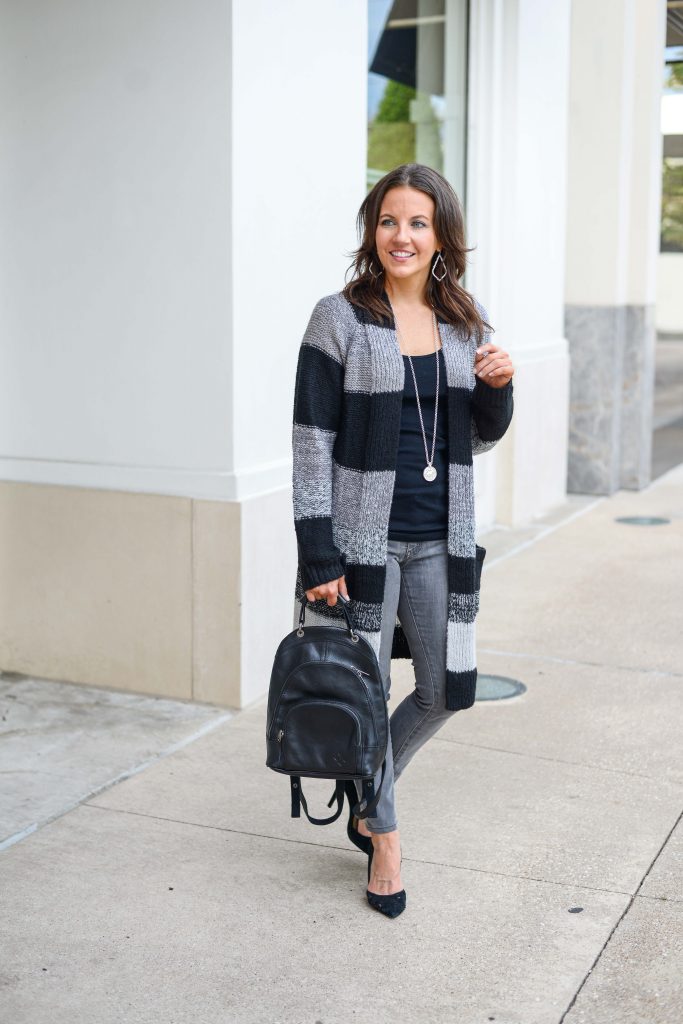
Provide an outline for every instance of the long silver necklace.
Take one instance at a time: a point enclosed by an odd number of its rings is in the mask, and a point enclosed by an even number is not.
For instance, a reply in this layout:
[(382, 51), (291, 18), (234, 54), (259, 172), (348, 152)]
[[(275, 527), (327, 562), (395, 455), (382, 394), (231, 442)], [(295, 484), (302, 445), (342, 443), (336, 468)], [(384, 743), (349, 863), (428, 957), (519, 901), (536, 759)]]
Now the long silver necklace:
[[(436, 389), (434, 422), (431, 457), (428, 452), (426, 436), (419, 397), (418, 385), (411, 357), (406, 353), (409, 360), (414, 382), (418, 413), (420, 421), (426, 460), (427, 464), (423, 471), (423, 477), (428, 481), (433, 481), (437, 476), (437, 470), (433, 464), (435, 451), (439, 392), (438, 328), (435, 311), (432, 306), (432, 316), (436, 361)], [(392, 310), (396, 327), (396, 332), (399, 338), (403, 337), (402, 331), (400, 330), (398, 320), (392, 305)]]

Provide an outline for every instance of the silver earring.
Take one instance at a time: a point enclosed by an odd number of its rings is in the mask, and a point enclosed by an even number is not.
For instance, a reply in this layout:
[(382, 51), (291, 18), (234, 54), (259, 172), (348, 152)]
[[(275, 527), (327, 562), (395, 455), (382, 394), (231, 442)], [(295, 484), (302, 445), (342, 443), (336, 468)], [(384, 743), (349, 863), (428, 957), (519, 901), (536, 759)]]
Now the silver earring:
[[(432, 276), (439, 282), (443, 281), (447, 274), (447, 269), (445, 261), (442, 256), (440, 250), (437, 254), (437, 257), (431, 269)], [(438, 265), (440, 259), (443, 264), (443, 273), (440, 277), (434, 272)]]
[(383, 271), (384, 271), (384, 267), (382, 265), (380, 270), (376, 273), (372, 271), (372, 265), (370, 264), (368, 269), (370, 274), (373, 278), (380, 276)]

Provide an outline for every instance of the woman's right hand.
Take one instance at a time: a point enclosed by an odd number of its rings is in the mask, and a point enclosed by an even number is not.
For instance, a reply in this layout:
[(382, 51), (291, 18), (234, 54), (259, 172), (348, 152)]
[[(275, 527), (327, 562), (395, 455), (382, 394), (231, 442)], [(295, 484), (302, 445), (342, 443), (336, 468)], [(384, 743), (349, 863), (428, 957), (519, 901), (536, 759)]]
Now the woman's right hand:
[(347, 598), (349, 597), (346, 585), (345, 576), (343, 575), (339, 578), (305, 591), (307, 599), (311, 602), (318, 599), (325, 600), (330, 607), (336, 605), (338, 597), (338, 591)]

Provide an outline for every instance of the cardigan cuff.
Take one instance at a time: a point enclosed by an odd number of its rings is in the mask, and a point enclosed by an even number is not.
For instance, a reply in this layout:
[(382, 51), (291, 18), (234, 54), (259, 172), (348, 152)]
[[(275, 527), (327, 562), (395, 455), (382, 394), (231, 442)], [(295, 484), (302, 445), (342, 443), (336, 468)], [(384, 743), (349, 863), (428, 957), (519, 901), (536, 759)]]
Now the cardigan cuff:
[(322, 560), (312, 560), (299, 563), (300, 567), (302, 585), (304, 590), (312, 589), (320, 585), (334, 581), (346, 574), (346, 555), (342, 552), (338, 557)]
[(480, 378), (476, 378), (475, 386), (472, 396), (472, 402), (477, 408), (495, 411), (505, 408), (512, 397), (513, 389), (513, 382), (512, 377), (503, 387), (499, 388), (494, 387), (488, 384)]

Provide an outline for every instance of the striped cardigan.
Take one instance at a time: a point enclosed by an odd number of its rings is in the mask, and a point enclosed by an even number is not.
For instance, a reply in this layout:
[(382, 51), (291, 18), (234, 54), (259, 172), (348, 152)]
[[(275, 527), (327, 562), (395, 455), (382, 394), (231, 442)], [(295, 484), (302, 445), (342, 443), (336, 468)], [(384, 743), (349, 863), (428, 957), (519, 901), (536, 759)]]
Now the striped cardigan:
[[(293, 621), (296, 628), (305, 590), (345, 575), (350, 601), (348, 608), (357, 629), (379, 655), (390, 512), (393, 495), (404, 386), (404, 363), (392, 320), (381, 323), (337, 292), (324, 296), (315, 304), (300, 346), (295, 384), (292, 437), (293, 460), (293, 507), (298, 556)], [(479, 607), (480, 578), (485, 549), (476, 544), (472, 455), (491, 449), (504, 434), (513, 414), (512, 380), (502, 388), (492, 388), (473, 374), (477, 338), (467, 339), (464, 332), (438, 317), (447, 374), (448, 444), (448, 605), (446, 707), (455, 710), (473, 706), (476, 686), (475, 620)], [(306, 624), (346, 625), (339, 600), (333, 607), (320, 599), (306, 605)], [(412, 657), (406, 636), (396, 615), (391, 658)], [(488, 320), (485, 309), (476, 302), (480, 314)]]

